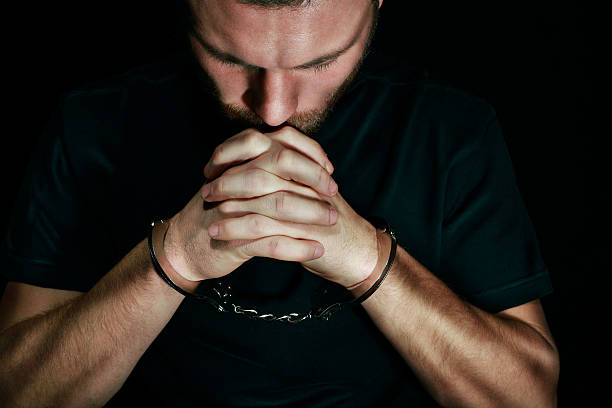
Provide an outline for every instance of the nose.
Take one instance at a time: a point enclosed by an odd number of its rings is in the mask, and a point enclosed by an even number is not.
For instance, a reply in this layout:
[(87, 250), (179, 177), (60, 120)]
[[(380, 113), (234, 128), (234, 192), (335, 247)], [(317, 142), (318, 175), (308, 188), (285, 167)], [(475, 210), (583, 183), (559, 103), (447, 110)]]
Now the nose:
[(267, 124), (271, 126), (279, 126), (290, 118), (296, 111), (298, 104), (297, 85), (291, 73), (280, 70), (269, 70), (263, 69), (255, 75), (250, 86), (250, 108)]

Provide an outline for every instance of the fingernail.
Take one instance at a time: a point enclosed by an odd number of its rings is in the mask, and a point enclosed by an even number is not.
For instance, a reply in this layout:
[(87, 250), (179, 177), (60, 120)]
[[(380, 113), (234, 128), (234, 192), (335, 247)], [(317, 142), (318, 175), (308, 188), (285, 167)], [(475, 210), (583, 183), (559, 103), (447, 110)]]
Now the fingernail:
[(330, 210), (330, 223), (333, 224), (337, 221), (338, 217), (338, 214), (336, 210), (332, 208)]
[(325, 163), (325, 167), (329, 174), (330, 172), (330, 175), (333, 171), (333, 166), (330, 161), (328, 161)]
[(207, 184), (202, 188), (201, 193), (201, 194), (204, 199), (209, 195), (210, 191), (210, 186), (211, 185)]
[(217, 224), (214, 224), (210, 226), (208, 230), (210, 235), (213, 237), (218, 235), (219, 229), (219, 228)]
[(337, 192), (338, 188), (337, 184), (331, 179), (329, 183), (328, 190), (331, 195), (335, 194)]
[(321, 246), (317, 246), (315, 249), (314, 253), (314, 257), (317, 258), (321, 256), (322, 256), (323, 252), (323, 248)]

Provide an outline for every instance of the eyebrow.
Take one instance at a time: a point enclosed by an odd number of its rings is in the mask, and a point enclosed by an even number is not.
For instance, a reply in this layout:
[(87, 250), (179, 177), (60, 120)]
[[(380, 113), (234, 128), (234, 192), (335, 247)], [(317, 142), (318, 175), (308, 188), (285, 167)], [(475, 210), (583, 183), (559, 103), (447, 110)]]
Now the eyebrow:
[[(248, 63), (226, 52), (217, 49), (206, 42), (196, 30), (192, 30), (192, 33), (197, 40), (204, 49), (215, 58), (219, 60), (225, 61), (251, 69), (256, 70), (263, 68)], [(308, 62), (292, 68), (290, 68), (299, 70), (308, 69), (336, 59), (349, 50), (357, 41), (361, 32), (360, 30), (352, 39), (348, 45), (338, 50), (316, 58)]]

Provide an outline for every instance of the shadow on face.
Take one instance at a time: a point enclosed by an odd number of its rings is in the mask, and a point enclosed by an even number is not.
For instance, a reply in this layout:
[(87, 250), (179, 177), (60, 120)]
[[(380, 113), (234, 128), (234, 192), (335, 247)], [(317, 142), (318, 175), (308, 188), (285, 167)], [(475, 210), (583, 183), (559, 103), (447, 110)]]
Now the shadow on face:
[(318, 129), (356, 75), (375, 31), (378, 13), (378, 3), (370, 0), (314, 0), (302, 6), (265, 7), (234, 0), (190, 0), (193, 22), (189, 37), (193, 53), (202, 71), (202, 82), (207, 92), (213, 93), (227, 116), (248, 126), (266, 130), (280, 126), (289, 125), (309, 135)]

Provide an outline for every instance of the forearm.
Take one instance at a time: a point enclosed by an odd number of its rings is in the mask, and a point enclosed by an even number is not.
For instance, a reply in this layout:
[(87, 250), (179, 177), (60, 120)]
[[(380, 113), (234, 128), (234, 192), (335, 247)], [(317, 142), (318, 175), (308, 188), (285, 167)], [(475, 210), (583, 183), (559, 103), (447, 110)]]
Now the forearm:
[(146, 241), (142, 241), (87, 293), (51, 311), (16, 324), (0, 333), (0, 406), (101, 406), (117, 392), (141, 356), (173, 315), (183, 298), (158, 277), (151, 264)]
[[(373, 320), (410, 366), (434, 398), (444, 406), (503, 406), (538, 407), (555, 405), (556, 397), (556, 384), (558, 372), (558, 357), (554, 345), (532, 327), (518, 320), (488, 313), (460, 299), (445, 285), (398, 245), (397, 257), (390, 273), (382, 285), (363, 305)], [(384, 242), (382, 253), (389, 254), (390, 239)]]

